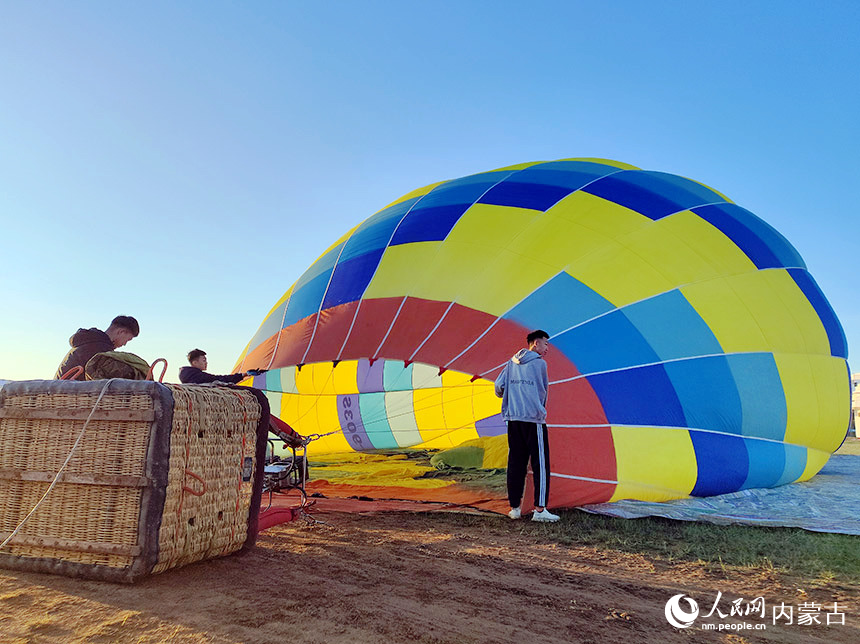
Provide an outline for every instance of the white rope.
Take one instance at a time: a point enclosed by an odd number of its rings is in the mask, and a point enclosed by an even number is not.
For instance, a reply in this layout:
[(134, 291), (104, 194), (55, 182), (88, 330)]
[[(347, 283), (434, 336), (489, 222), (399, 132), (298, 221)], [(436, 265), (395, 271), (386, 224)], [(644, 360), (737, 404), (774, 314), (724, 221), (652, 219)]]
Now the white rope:
[(110, 383), (117, 379), (110, 379), (105, 384), (94, 406), (86, 420), (80, 433), (71, 450), (45, 493), (9, 536), (0, 545), (0, 551), (14, 538), (25, 524), (37, 510), (54, 488), (79, 445), (84, 435), (85, 430), (108, 388)]

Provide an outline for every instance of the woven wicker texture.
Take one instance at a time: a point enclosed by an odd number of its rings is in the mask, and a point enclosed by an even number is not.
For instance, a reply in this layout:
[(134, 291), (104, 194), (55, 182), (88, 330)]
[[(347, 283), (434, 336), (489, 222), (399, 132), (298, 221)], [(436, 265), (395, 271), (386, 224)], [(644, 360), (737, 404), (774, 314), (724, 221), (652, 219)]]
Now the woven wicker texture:
[[(153, 552), (143, 570), (154, 573), (202, 559), (229, 554), (241, 548), (248, 536), (248, 521), (254, 482), (257, 430), (263, 411), (250, 390), (194, 386), (167, 385), (173, 398), (169, 465), (166, 459), (170, 400), (162, 384), (116, 380), (102, 398), (58, 484), (1, 554), (22, 560), (63, 562), (116, 569), (109, 578), (128, 582), (140, 575), (141, 553)], [(62, 382), (28, 383), (13, 395), (3, 393), (0, 420), (0, 541), (10, 534), (40, 499), (72, 449), (106, 381), (84, 383)], [(145, 501), (166, 485), (164, 504)], [(146, 461), (158, 452), (165, 455), (153, 462)], [(66, 568), (54, 566), (52, 571), (70, 574)], [(91, 575), (78, 567), (72, 574)], [(45, 565), (33, 563), (34, 569), (45, 570)], [(155, 426), (165, 427), (156, 435)]]
[[(168, 485), (159, 539), (159, 558), (153, 572), (157, 573), (169, 568), (208, 558), (229, 554), (241, 548), (247, 536), (253, 476), (256, 465), (254, 461), (257, 430), (261, 412), (258, 402), (250, 393), (236, 389), (195, 386), (168, 385), (174, 397), (174, 412), (171, 443)], [(199, 496), (195, 494), (203, 490), (205, 483), (205, 493)]]
[[(86, 551), (70, 543), (61, 549), (11, 543), (4, 552), (25, 557), (49, 557), (82, 563), (119, 567), (129, 566), (137, 552), (141, 487), (90, 485), (61, 482), (20, 531), (20, 537), (56, 538), (89, 544), (96, 550), (120, 546), (126, 549), (125, 555)], [(13, 476), (15, 472), (41, 473), (50, 478), (46, 481), (33, 481), (0, 479), (0, 532), (4, 536), (12, 531), (42, 496), (69, 453), (85, 422), (85, 417), (78, 420), (7, 418), (0, 420), (0, 470)], [(91, 474), (143, 477), (151, 421), (107, 420), (92, 419), (88, 425), (82, 441), (65, 470), (65, 477)], [(86, 411), (95, 405), (99, 393), (69, 395), (41, 394), (10, 397), (6, 401), (4, 409)], [(153, 402), (150, 396), (125, 393), (106, 394), (99, 404), (99, 411), (153, 410)]]

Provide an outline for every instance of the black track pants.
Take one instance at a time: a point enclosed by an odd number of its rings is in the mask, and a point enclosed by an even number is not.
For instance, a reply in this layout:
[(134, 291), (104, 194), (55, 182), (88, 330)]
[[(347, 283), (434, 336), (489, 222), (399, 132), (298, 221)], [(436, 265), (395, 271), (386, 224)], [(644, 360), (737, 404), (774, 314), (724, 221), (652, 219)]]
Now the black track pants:
[(531, 459), (535, 494), (534, 501), (535, 507), (545, 507), (548, 501), (549, 489), (549, 451), (547, 426), (523, 421), (507, 421), (507, 428), (509, 451), (507, 473), (507, 484), (509, 503), (512, 508), (519, 507), (522, 500), (528, 463)]

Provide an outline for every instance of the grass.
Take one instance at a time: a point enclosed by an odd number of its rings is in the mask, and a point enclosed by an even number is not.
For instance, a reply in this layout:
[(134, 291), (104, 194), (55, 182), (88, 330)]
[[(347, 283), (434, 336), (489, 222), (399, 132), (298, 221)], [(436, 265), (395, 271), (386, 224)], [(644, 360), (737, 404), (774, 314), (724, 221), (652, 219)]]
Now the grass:
[[(765, 571), (773, 571), (801, 578), (804, 582), (824, 584), (834, 581), (860, 585), (860, 536), (812, 532), (796, 528), (783, 528), (686, 522), (653, 517), (625, 519), (590, 514), (576, 510), (561, 510), (562, 519), (559, 523), (535, 525), (530, 522), (518, 524), (524, 534), (539, 535), (550, 541), (569, 546), (582, 545), (640, 554), (670, 562), (679, 561), (698, 562), (717, 569), (734, 567)], [(860, 455), (860, 439), (848, 437), (837, 453)], [(479, 531), (487, 518), (459, 514), (458, 522)], [(473, 483), (465, 474), (450, 470), (443, 474), (449, 478), (458, 478), (462, 486)], [(504, 490), (504, 479), (502, 474), (498, 479), (478, 480), (479, 484), (485, 486), (492, 483)]]
[[(812, 532), (796, 528), (782, 528), (685, 522), (653, 517), (634, 519), (619, 519), (572, 510), (561, 512), (563, 519), (559, 523), (541, 526), (549, 539), (565, 545), (589, 545), (655, 557), (668, 561), (700, 562), (720, 567), (731, 566), (759, 570), (772, 570), (821, 583), (837, 581), (860, 585), (860, 536)], [(860, 440), (850, 436), (836, 453), (860, 455)]]
[(638, 519), (621, 519), (571, 511), (564, 513), (564, 521), (547, 528), (547, 536), (564, 545), (590, 545), (653, 556), (669, 561), (683, 561), (702, 562), (719, 566), (732, 566), (763, 570), (773, 570), (824, 582), (832, 580), (860, 583), (860, 537), (827, 533), (816, 533), (794, 528), (780, 528), (745, 526), (723, 526), (711, 524), (676, 521), (653, 517)]
[[(506, 519), (498, 519), (522, 534), (567, 546), (586, 546), (626, 553), (632, 553), (667, 562), (689, 562), (703, 564), (710, 570), (737, 568), (781, 573), (812, 585), (840, 582), (860, 587), (860, 536), (811, 532), (800, 529), (733, 525), (724, 526), (705, 523), (678, 521), (655, 517), (624, 519), (591, 514), (577, 510), (560, 510), (561, 521), (554, 524), (535, 524), (529, 521), (513, 523)], [(497, 524), (490, 527), (485, 516), (457, 514), (457, 525), (471, 532), (496, 530)], [(440, 519), (428, 519), (428, 527)]]

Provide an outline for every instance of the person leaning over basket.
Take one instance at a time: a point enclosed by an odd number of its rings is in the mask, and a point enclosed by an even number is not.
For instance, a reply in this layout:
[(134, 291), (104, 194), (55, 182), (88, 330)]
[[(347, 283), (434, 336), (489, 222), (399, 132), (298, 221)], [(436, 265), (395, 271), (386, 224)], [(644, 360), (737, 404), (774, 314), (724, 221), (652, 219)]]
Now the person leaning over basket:
[(208, 365), (208, 361), (205, 352), (199, 349), (195, 349), (189, 352), (187, 356), (190, 366), (183, 366), (179, 372), (179, 378), (181, 383), (186, 384), (204, 384), (218, 381), (226, 383), (235, 384), (246, 378), (247, 374), (241, 373), (226, 375), (215, 375), (204, 372)]
[(502, 415), (507, 424), (508, 444), (507, 490), (511, 509), (507, 516), (518, 520), (522, 515), (520, 509), (528, 463), (530, 458), (533, 472), (535, 510), (532, 521), (547, 522), (559, 521), (559, 517), (546, 509), (549, 491), (549, 452), (547, 427), (545, 423), (548, 386), (547, 363), (542, 359), (549, 349), (549, 336), (544, 330), (535, 330), (527, 335), (528, 348), (519, 350), (508, 362), (495, 382), (495, 394), (502, 399)]
[[(59, 379), (66, 373), (77, 366), (84, 367), (93, 356), (98, 353), (113, 351), (120, 348), (139, 335), (139, 324), (134, 317), (121, 315), (114, 318), (105, 332), (95, 328), (85, 329), (79, 328), (69, 340), (72, 349), (67, 353), (60, 365), (54, 378)], [(83, 371), (73, 379), (80, 380), (86, 380)]]

